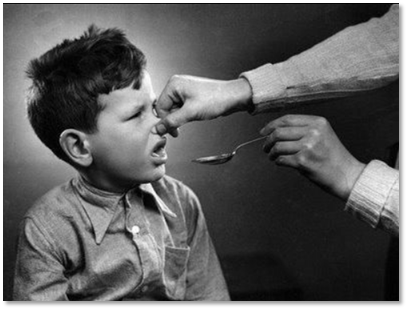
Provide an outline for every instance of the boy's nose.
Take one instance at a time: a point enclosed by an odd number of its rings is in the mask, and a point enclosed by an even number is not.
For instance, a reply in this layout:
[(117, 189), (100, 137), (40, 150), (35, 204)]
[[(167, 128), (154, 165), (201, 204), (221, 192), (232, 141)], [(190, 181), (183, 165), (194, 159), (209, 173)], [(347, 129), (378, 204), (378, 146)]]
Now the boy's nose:
[(151, 129), (151, 133), (155, 134), (159, 134), (158, 133), (155, 126), (154, 125)]
[(154, 134), (162, 136), (162, 134), (161, 134), (157, 131), (156, 126), (158, 122), (158, 121), (161, 119), (157, 118), (156, 123), (155, 121), (151, 129), (151, 133)]

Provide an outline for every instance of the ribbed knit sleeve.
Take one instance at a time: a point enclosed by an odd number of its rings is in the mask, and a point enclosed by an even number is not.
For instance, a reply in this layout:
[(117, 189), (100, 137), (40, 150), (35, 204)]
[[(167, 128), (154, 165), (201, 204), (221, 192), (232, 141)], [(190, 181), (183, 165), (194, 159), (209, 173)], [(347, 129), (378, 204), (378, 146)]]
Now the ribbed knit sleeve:
[(354, 186), (352, 191), (346, 204), (345, 210), (375, 228), (380, 228), (397, 236), (399, 235), (399, 174), (398, 170), (391, 168), (381, 161), (373, 160), (366, 167)]
[(256, 69), (241, 74), (240, 76), (247, 79), (252, 87), (253, 101), (255, 108), (251, 113), (255, 114), (299, 106), (305, 102), (324, 99), (349, 96), (364, 91), (370, 90), (384, 86), (399, 78), (399, 6), (394, 4), (382, 18), (372, 18), (368, 22), (347, 28), (299, 55), (294, 56), (283, 62), (275, 64), (267, 64)]

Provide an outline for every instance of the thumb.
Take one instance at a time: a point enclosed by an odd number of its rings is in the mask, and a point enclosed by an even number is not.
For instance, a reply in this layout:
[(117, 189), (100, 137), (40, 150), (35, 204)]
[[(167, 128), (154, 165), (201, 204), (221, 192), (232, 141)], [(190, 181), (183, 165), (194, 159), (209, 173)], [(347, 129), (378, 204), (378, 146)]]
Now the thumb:
[(173, 112), (169, 114), (160, 120), (156, 125), (156, 130), (158, 134), (163, 135), (167, 133), (170, 133), (173, 137), (177, 137), (179, 133), (178, 132), (178, 128), (188, 122), (188, 120), (185, 116), (182, 109)]

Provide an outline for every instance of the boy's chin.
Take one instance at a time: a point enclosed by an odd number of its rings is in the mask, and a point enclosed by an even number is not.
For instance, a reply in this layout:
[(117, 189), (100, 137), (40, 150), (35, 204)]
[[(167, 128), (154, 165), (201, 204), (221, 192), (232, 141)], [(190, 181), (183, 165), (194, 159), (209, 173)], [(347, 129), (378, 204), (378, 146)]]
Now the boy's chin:
[(164, 176), (166, 171), (164, 165), (163, 165), (156, 167), (147, 173), (144, 174), (144, 176), (141, 176), (133, 178), (133, 185), (139, 184), (143, 184), (150, 183), (160, 180)]
[(151, 179), (151, 180), (147, 182), (154, 182), (159, 180), (164, 176), (166, 171), (165, 166), (164, 164), (155, 168), (152, 174)]

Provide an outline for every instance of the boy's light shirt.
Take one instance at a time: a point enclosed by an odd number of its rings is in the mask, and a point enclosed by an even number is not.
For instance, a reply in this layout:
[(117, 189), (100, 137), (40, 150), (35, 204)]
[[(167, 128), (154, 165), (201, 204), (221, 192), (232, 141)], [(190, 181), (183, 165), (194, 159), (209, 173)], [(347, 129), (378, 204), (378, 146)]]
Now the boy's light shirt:
[[(146, 184), (122, 194), (105, 192), (86, 184), (81, 178), (77, 178), (51, 191), (41, 198), (26, 215), (19, 243), (14, 292), (14, 300), (52, 301), (57, 300), (230, 300), (224, 278), (205, 221), (199, 202), (193, 192), (180, 182), (166, 176), (160, 180), (151, 184)], [(141, 196), (140, 189), (145, 191)]]
[(141, 184), (139, 187), (143, 190), (151, 194), (156, 200), (156, 202), (160, 209), (166, 214), (172, 217), (176, 218), (177, 216), (175, 213), (171, 211), (163, 201), (157, 194), (153, 187), (152, 187), (151, 183), (146, 183), (148, 184)]
[[(116, 208), (125, 194), (119, 194), (106, 192), (95, 188), (91, 186), (82, 178), (80, 178), (80, 184), (89, 191), (101, 196), (104, 199), (98, 199), (97, 196), (93, 198), (92, 204), (85, 199), (82, 203), (86, 212), (92, 223), (95, 233), (95, 240), (97, 244), (100, 244), (111, 221), (113, 214), (112, 207)], [(163, 201), (157, 194), (151, 184), (147, 183), (148, 184), (142, 184), (138, 187), (150, 194), (155, 198), (157, 206), (159, 207), (164, 214), (173, 217), (178, 217), (175, 213), (171, 211)], [(85, 193), (81, 194), (85, 197)]]

